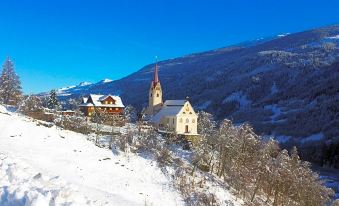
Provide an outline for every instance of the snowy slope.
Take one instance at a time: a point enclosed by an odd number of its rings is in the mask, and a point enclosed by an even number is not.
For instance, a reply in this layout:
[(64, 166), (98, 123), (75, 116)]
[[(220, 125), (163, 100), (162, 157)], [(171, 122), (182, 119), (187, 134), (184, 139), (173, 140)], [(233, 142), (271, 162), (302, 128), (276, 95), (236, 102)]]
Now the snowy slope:
[(40, 126), (28, 119), (11, 113), (7, 114), (0, 113), (0, 205), (64, 205), (172, 205), (180, 205), (184, 204), (179, 194), (173, 189), (169, 180), (161, 171), (152, 160), (134, 155), (114, 154), (110, 150), (98, 148), (83, 135), (68, 131), (61, 130), (54, 127), (50, 128)]

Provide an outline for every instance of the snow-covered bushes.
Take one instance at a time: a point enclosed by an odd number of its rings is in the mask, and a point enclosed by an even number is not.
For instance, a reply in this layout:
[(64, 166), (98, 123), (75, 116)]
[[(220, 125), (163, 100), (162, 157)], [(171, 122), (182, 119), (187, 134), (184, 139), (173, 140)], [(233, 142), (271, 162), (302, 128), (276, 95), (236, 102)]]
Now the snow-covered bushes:
[(285, 150), (280, 150), (279, 146), (274, 140), (264, 141), (256, 134), (250, 125), (235, 126), (228, 120), (223, 121), (218, 128), (210, 125), (215, 125), (210, 115), (205, 113), (199, 113), (201, 139), (199, 144), (194, 145), (193, 151), (194, 153), (193, 164), (198, 167), (203, 164), (213, 174), (217, 175), (234, 188), (242, 198), (252, 204), (263, 204), (262, 197), (266, 197), (265, 203), (276, 205), (323, 205), (329, 202), (330, 198), (333, 193), (331, 189), (325, 187), (319, 179), (318, 175), (310, 170), (310, 164), (300, 160), (296, 149), (291, 150), (291, 155)]
[(161, 149), (156, 152), (156, 159), (159, 165), (162, 166), (170, 166), (173, 162), (173, 158), (171, 154), (171, 151), (167, 148), (164, 146), (160, 148)]
[(333, 206), (339, 206), (339, 199), (338, 199), (334, 201), (332, 205)]
[(57, 126), (64, 128), (64, 129), (73, 131), (84, 134), (88, 134), (91, 132), (91, 128), (86, 119), (80, 111), (76, 111), (73, 115), (59, 115), (54, 121)]
[(29, 95), (22, 100), (17, 111), (25, 115), (35, 119), (44, 121), (49, 122), (53, 122), (55, 117), (55, 114), (51, 113), (44, 108), (43, 105), (42, 101), (39, 96)]
[(43, 110), (42, 102), (40, 98), (37, 96), (31, 95), (29, 95), (24, 98), (19, 106), (18, 111), (26, 115), (31, 114), (35, 112), (42, 112)]

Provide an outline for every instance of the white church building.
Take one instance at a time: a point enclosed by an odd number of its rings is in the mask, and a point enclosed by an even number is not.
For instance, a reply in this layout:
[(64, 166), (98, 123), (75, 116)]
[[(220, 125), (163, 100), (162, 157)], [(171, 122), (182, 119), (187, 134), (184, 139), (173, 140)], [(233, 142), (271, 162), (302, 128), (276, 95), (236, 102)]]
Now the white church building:
[(167, 100), (163, 103), (162, 96), (162, 91), (160, 82), (158, 76), (158, 66), (156, 63), (154, 71), (154, 77), (150, 87), (149, 94), (149, 104), (146, 113), (149, 118), (150, 122), (160, 130), (166, 129), (173, 131), (177, 134), (182, 135), (187, 135), (191, 136), (198, 135), (197, 130), (197, 123), (198, 117), (188, 99), (184, 100)]

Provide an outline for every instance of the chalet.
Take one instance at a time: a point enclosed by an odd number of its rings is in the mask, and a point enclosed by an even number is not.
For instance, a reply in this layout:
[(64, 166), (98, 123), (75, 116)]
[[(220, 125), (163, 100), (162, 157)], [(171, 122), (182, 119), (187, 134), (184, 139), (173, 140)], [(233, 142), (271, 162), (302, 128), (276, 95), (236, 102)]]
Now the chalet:
[(119, 96), (107, 95), (97, 95), (91, 94), (87, 97), (84, 97), (81, 104), (79, 105), (80, 109), (86, 116), (91, 117), (94, 113), (96, 111), (106, 112), (110, 114), (122, 114), (124, 111), (124, 106), (120, 97)]
[(160, 130), (164, 129), (171, 130), (177, 134), (182, 135), (193, 136), (198, 135), (197, 130), (197, 124), (198, 116), (195, 112), (192, 106), (188, 100), (188, 97), (184, 100), (166, 100), (163, 104), (162, 95), (162, 91), (160, 83), (158, 76), (158, 67), (156, 63), (153, 80), (150, 87), (149, 94), (149, 105), (146, 111), (147, 115), (149, 118), (150, 122)]

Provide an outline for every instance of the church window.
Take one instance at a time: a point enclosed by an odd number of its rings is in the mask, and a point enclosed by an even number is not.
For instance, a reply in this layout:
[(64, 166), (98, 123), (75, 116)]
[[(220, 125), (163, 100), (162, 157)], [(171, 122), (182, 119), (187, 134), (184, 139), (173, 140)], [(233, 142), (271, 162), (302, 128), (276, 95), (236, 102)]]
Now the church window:
[(157, 92), (157, 97), (159, 97), (159, 94)]
[(192, 119), (192, 123), (195, 123), (195, 119)]
[(187, 123), (189, 123), (189, 119), (187, 117), (186, 122)]
[(175, 119), (173, 117), (173, 122), (172, 120), (173, 124), (175, 123)]

